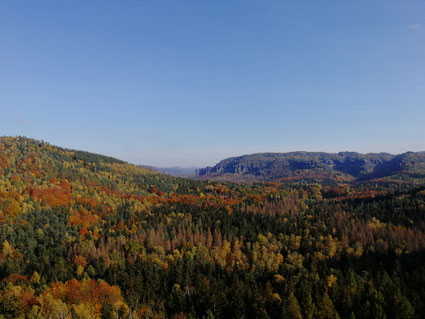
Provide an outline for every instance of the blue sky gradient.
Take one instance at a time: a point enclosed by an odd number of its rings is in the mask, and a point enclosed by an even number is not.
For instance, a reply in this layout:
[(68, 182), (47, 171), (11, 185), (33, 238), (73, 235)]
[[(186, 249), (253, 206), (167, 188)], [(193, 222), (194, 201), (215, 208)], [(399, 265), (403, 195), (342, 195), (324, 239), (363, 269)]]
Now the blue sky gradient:
[(269, 151), (281, 152), (298, 150), (317, 151), (401, 152), (425, 150), (425, 1), (302, 1), (130, 1), (35, 1), (4, 0), (0, 5), (0, 135), (21, 135), (45, 140), (56, 145), (110, 155), (133, 163), (161, 166), (200, 166), (211, 165), (226, 157), (249, 153)]

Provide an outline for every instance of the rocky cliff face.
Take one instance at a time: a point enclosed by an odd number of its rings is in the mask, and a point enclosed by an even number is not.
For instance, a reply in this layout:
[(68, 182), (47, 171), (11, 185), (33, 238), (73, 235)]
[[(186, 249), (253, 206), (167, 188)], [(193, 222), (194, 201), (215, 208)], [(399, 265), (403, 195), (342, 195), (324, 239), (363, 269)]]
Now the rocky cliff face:
[(197, 170), (197, 176), (203, 178), (222, 179), (235, 180), (248, 179), (255, 180), (298, 179), (307, 178), (320, 179), (355, 180), (379, 178), (400, 174), (421, 176), (425, 177), (425, 152), (416, 153), (410, 152), (398, 155), (394, 155), (386, 153), (377, 153), (363, 154), (352, 152), (329, 153), (301, 152), (292, 152), (290, 153), (262, 153), (229, 158), (222, 161), (212, 167), (208, 167)]

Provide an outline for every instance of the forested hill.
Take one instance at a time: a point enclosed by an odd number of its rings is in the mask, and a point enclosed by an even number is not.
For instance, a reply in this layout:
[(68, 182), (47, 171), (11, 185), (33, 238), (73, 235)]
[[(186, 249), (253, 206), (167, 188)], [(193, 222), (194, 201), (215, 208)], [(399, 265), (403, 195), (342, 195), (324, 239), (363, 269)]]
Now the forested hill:
[(223, 160), (213, 167), (206, 167), (197, 171), (197, 175), (202, 178), (226, 181), (270, 181), (274, 180), (291, 181), (303, 180), (322, 181), (330, 180), (337, 181), (372, 180), (376, 179), (399, 180), (412, 180), (425, 178), (425, 152), (409, 152), (398, 155), (394, 155), (386, 153), (375, 153), (363, 154), (352, 152), (329, 153), (309, 152), (293, 152), (289, 153), (261, 153), (234, 157)]
[[(189, 187), (193, 187), (193, 182), (188, 181), (161, 174), (153, 170), (138, 166), (110, 157), (83, 151), (71, 150), (55, 146), (45, 142), (23, 137), (0, 137), (0, 185), (3, 190), (14, 189), (26, 198), (34, 198), (44, 203), (59, 206), (64, 199), (75, 200), (85, 196), (100, 200), (108, 198), (111, 204), (116, 200), (113, 206), (119, 205), (123, 198), (135, 196), (144, 196), (153, 194), (159, 191), (166, 192), (172, 191), (177, 192), (186, 192)], [(35, 205), (31, 200), (25, 200), (25, 207)], [(72, 196), (66, 192), (72, 189)]]
[[(316, 318), (320, 319), (355, 318), (423, 318), (425, 308), (425, 188), (407, 183), (337, 183), (333, 185), (314, 183), (226, 183), (179, 178), (166, 175), (105, 156), (62, 148), (31, 139), (4, 137), (0, 139), (0, 319), (83, 319), (248, 318)], [(383, 155), (389, 164), (394, 157)], [(412, 162), (417, 154), (407, 154)]]

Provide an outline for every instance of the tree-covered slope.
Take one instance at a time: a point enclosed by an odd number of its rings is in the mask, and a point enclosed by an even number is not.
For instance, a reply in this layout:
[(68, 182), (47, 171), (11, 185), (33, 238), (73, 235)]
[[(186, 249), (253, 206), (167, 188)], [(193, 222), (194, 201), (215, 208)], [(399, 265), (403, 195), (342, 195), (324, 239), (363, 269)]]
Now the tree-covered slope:
[[(82, 151), (71, 150), (53, 146), (47, 143), (22, 137), (2, 137), (0, 141), (0, 191), (10, 194), (19, 194), (18, 201), (11, 200), (10, 206), (17, 208), (9, 213), (13, 215), (42, 207), (58, 207), (65, 203), (72, 204), (90, 199), (90, 201), (108, 203), (103, 209), (115, 209), (128, 199), (146, 196), (153, 196), (160, 192), (169, 192), (184, 193), (193, 188), (194, 182), (161, 174), (151, 170), (109, 157)], [(19, 207), (14, 204), (19, 201)]]
[(309, 180), (324, 181), (329, 180), (342, 181), (369, 180), (379, 178), (405, 179), (425, 177), (425, 153), (416, 153), (410, 152), (399, 155), (393, 155), (386, 153), (377, 153), (363, 154), (352, 152), (341, 152), (336, 154), (326, 153), (300, 152), (290, 153), (262, 153), (229, 158), (222, 161), (212, 167), (206, 167), (197, 171), (197, 175), (202, 178), (218, 180), (245, 181), (298, 180)]
[[(422, 318), (425, 308), (425, 189), (406, 183), (336, 183), (332, 186), (315, 183), (266, 183), (236, 184), (175, 178), (104, 156), (65, 149), (30, 139), (5, 137), (0, 139), (0, 319), (9, 319), (200, 318)], [(415, 163), (412, 175), (421, 170), (414, 153), (389, 166), (402, 172)]]

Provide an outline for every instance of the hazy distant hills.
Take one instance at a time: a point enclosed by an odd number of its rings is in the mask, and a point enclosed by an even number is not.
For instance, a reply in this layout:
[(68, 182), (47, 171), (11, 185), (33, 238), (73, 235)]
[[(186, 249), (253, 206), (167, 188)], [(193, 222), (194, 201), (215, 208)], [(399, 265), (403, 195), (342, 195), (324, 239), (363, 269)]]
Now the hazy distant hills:
[(196, 173), (199, 168), (197, 167), (180, 167), (176, 166), (172, 167), (158, 167), (143, 165), (143, 167), (149, 169), (165, 174), (182, 177), (195, 177)]
[(213, 167), (208, 167), (197, 170), (196, 174), (199, 178), (226, 181), (266, 181), (279, 180), (286, 181), (309, 180), (321, 180), (347, 181), (380, 179), (399, 180), (425, 179), (425, 152), (409, 152), (398, 155), (394, 155), (387, 153), (376, 153), (362, 154), (354, 152), (326, 153), (320, 152), (292, 152), (288, 153), (260, 153), (229, 158), (221, 161)]

